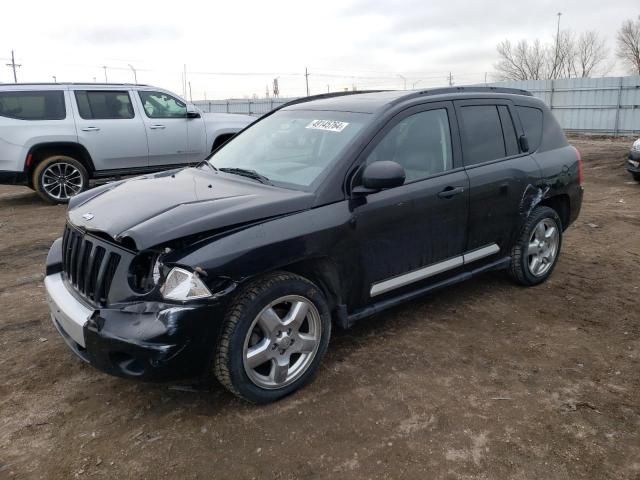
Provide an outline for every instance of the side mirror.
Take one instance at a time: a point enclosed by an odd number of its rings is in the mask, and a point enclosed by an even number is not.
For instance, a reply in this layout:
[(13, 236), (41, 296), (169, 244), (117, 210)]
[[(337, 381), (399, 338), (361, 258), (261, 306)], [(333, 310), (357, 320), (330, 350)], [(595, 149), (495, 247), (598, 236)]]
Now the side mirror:
[(391, 161), (377, 161), (366, 166), (362, 174), (362, 185), (354, 188), (352, 192), (363, 194), (376, 192), (385, 189), (396, 187), (404, 184), (406, 176), (404, 168), (398, 163)]
[(196, 110), (187, 110), (186, 116), (188, 120), (189, 119), (201, 118), (201, 113)]
[(522, 152), (528, 152), (529, 150), (529, 145), (527, 137), (523, 134), (524, 135), (520, 135), (519, 140), (520, 148)]

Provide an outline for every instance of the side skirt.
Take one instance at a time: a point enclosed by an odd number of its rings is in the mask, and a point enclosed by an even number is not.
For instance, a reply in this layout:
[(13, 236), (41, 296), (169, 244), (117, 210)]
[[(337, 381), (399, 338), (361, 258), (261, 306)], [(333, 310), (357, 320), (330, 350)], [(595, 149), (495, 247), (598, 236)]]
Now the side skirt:
[(359, 320), (418, 297), (466, 280), (488, 271), (504, 269), (508, 267), (512, 258), (508, 256), (494, 261), (478, 268), (460, 273), (454, 276), (432, 284), (424, 286), (415, 290), (398, 295), (372, 304), (362, 309), (358, 310), (343, 318), (339, 322), (342, 327), (347, 328), (351, 327), (355, 322)]

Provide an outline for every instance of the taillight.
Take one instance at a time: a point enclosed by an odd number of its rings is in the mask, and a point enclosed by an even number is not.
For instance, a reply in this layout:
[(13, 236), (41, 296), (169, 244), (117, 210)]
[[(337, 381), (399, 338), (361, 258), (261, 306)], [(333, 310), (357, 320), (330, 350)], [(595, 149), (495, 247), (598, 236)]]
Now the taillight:
[(583, 164), (580, 151), (574, 146), (575, 147), (573, 147), (575, 151), (577, 156), (578, 166), (578, 182), (581, 186), (583, 184), (584, 178), (583, 168)]

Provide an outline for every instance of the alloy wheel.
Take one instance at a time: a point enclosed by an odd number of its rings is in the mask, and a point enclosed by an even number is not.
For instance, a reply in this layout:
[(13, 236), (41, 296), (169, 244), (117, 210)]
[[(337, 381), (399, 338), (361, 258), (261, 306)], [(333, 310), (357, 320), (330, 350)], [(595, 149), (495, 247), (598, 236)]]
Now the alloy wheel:
[(49, 196), (57, 200), (66, 200), (82, 191), (84, 186), (84, 180), (82, 174), (74, 165), (64, 162), (55, 162), (48, 166), (42, 173), (42, 187)]
[(551, 218), (543, 218), (536, 226), (533, 230), (530, 236), (527, 252), (529, 270), (531, 274), (537, 277), (544, 276), (553, 265), (558, 252), (559, 240), (560, 236), (557, 225)]
[(278, 389), (291, 384), (303, 375), (311, 365), (320, 345), (322, 329), (319, 311), (311, 301), (301, 296), (291, 295), (279, 298), (272, 302), (257, 315), (248, 331), (243, 347), (243, 363), (246, 374), (256, 386), (267, 389)]

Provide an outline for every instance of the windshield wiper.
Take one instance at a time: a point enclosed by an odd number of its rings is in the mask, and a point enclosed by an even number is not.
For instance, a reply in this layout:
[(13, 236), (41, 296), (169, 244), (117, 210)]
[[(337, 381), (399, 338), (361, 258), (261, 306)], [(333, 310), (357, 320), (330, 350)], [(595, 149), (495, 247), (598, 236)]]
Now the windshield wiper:
[(264, 184), (272, 185), (272, 183), (266, 176), (262, 175), (255, 170), (240, 168), (231, 168), (224, 167), (217, 169), (224, 172), (238, 175), (246, 177), (257, 181)]
[(215, 171), (219, 170), (212, 164), (207, 160), (205, 159), (195, 166), (198, 168), (205, 164), (211, 169), (214, 171)]

